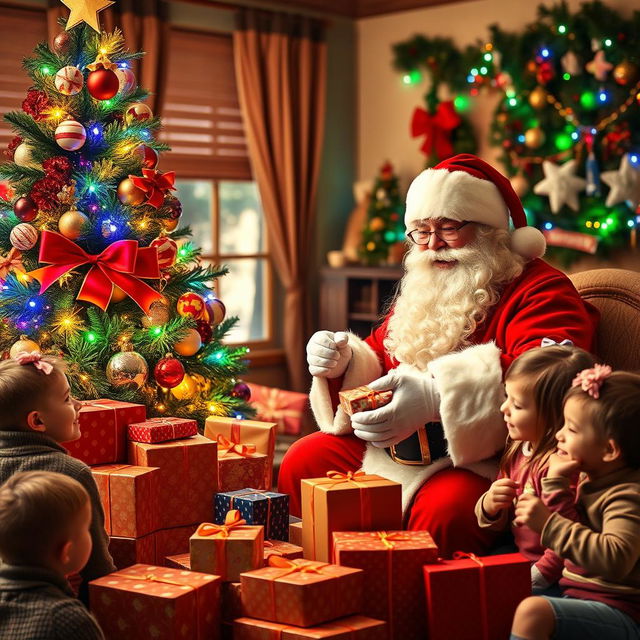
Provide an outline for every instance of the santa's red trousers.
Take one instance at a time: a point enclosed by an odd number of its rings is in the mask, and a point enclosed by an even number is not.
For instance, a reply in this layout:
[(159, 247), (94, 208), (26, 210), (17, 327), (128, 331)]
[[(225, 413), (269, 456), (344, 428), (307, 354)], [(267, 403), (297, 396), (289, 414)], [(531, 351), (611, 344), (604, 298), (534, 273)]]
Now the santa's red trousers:
[[(448, 468), (435, 474), (427, 480), (417, 492), (409, 512), (406, 530), (427, 530), (432, 535), (442, 557), (449, 557), (458, 550), (480, 554), (486, 553), (495, 541), (496, 533), (479, 527), (473, 510), (478, 498), (490, 487), (490, 481), (468, 470)], [(301, 517), (300, 480), (307, 478), (323, 477), (329, 469), (344, 472), (360, 469), (365, 450), (365, 443), (353, 435), (339, 436), (316, 432), (297, 440), (289, 449), (283, 459), (279, 474), (278, 487), (280, 492), (290, 494), (290, 511), (292, 515)]]

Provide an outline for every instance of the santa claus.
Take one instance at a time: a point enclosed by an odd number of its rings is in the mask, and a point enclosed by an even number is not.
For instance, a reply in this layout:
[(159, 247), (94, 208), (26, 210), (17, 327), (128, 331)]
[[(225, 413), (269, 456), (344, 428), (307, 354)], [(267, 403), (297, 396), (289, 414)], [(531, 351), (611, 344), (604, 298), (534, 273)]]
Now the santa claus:
[[(307, 345), (309, 369), (313, 377), (310, 402), (320, 430), (296, 442), (285, 455), (279, 475), (279, 490), (290, 494), (292, 514), (300, 515), (300, 479), (323, 476), (331, 469), (345, 472), (359, 468), (401, 483), (407, 529), (430, 531), (445, 558), (458, 549), (482, 553), (493, 543), (492, 533), (478, 528), (473, 505), (494, 479), (507, 432), (499, 407), (503, 399), (503, 371), (520, 354), (547, 339), (572, 341), (576, 346), (592, 350), (598, 312), (583, 301), (567, 277), (538, 258), (545, 253), (544, 237), (537, 229), (527, 226), (524, 209), (508, 180), (495, 169), (474, 155), (458, 155), (422, 172), (411, 185), (407, 195), (405, 223), (412, 246), (405, 259), (405, 271), (398, 294), (386, 319), (365, 341), (348, 332), (318, 331)], [(349, 416), (337, 405), (337, 391), (367, 384), (375, 390), (393, 389), (393, 400), (383, 407)], [(510, 219), (515, 230), (509, 231)]]

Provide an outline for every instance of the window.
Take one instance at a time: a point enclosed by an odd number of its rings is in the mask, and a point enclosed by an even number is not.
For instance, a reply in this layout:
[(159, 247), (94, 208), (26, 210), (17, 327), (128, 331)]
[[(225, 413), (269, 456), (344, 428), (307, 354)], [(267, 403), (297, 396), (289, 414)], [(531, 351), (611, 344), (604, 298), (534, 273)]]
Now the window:
[(239, 322), (226, 340), (233, 342), (272, 345), (271, 301), (273, 296), (272, 275), (262, 210), (256, 186), (252, 179), (235, 79), (231, 36), (226, 34), (205, 33), (172, 28), (169, 41), (167, 77), (162, 111), (163, 129), (159, 138), (173, 148), (162, 156), (162, 170), (176, 170), (176, 195), (182, 203), (183, 221), (192, 227), (194, 240), (203, 250), (203, 259), (214, 264), (226, 264), (231, 272), (217, 283), (217, 293), (226, 306), (228, 315), (238, 316)]

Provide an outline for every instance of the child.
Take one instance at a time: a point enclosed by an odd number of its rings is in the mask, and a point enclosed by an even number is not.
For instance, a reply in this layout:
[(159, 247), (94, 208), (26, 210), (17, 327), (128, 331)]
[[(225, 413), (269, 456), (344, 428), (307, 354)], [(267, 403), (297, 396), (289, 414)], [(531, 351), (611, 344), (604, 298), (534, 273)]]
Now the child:
[[(498, 478), (478, 501), (475, 509), (479, 526), (504, 531), (513, 521), (513, 507), (515, 498), (523, 493), (542, 495), (542, 480), (547, 474), (549, 457), (556, 449), (555, 435), (562, 423), (562, 404), (565, 393), (578, 372), (593, 364), (593, 357), (581, 349), (568, 346), (553, 345), (529, 350), (514, 361), (505, 374), (506, 399), (500, 408), (504, 416), (508, 431), (507, 447), (501, 463), (501, 471)], [(539, 534), (526, 527), (511, 526), (514, 540), (519, 551), (532, 562), (531, 574), (533, 592), (541, 592), (555, 584), (561, 577), (563, 561), (541, 545)], [(570, 516), (574, 514), (574, 496), (568, 491), (560, 499), (549, 503), (550, 508)]]
[(516, 506), (516, 521), (540, 533), (543, 544), (565, 560), (562, 582), (565, 598), (531, 597), (523, 601), (516, 611), (511, 638), (532, 640), (547, 639), (640, 639), (640, 375), (623, 372), (611, 373), (610, 367), (597, 365), (592, 369), (580, 372), (565, 399), (564, 425), (557, 434), (558, 452), (552, 458), (548, 476), (543, 482), (543, 495), (568, 493), (570, 475), (579, 469), (586, 474), (586, 481), (579, 486), (577, 504), (581, 514), (580, 522), (574, 522), (548, 510), (544, 503), (533, 496), (523, 495)]
[(103, 640), (103, 635), (94, 619), (74, 596), (64, 575), (81, 570), (89, 558), (92, 544), (89, 530), (92, 512), (88, 493), (79, 482), (65, 475), (42, 471), (16, 473), (0, 487), (0, 557), (3, 563), (0, 569), (0, 637), (13, 640)]
[(15, 359), (0, 361), (0, 483), (4, 482), (17, 472), (33, 470), (60, 472), (79, 481), (89, 494), (92, 509), (91, 532), (93, 549), (88, 561), (81, 573), (83, 582), (80, 589), (80, 597), (86, 601), (86, 583), (116, 570), (108, 550), (108, 537), (104, 529), (104, 515), (96, 486), (88, 466), (82, 462), (68, 455), (61, 443), (75, 440), (80, 437), (78, 415), (81, 405), (71, 395), (63, 364), (60, 360), (34, 352), (21, 354)]

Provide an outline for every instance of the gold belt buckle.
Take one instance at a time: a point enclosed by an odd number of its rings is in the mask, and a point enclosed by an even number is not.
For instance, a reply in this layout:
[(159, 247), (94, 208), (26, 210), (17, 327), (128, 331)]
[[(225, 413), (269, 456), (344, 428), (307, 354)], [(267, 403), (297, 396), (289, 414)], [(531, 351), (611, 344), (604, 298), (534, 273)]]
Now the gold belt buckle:
[(390, 446), (390, 456), (394, 462), (405, 465), (424, 466), (431, 464), (431, 454), (425, 425), (418, 430), (419, 443), (421, 455), (421, 460), (406, 460), (397, 456), (395, 444)]

